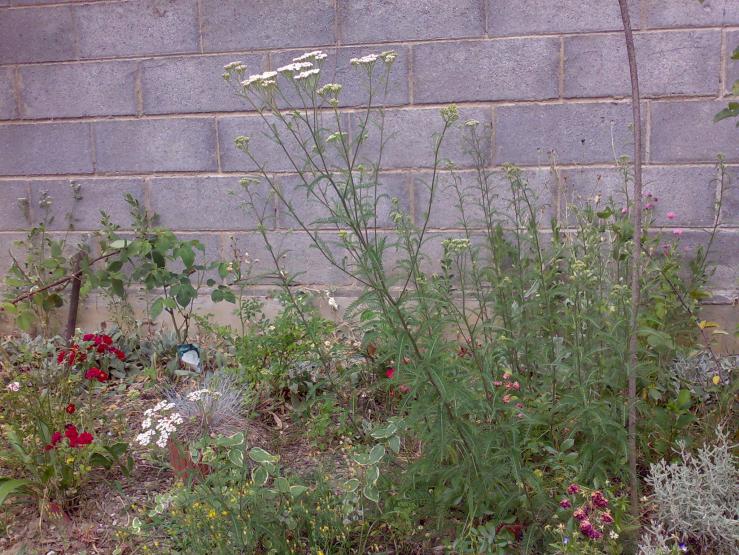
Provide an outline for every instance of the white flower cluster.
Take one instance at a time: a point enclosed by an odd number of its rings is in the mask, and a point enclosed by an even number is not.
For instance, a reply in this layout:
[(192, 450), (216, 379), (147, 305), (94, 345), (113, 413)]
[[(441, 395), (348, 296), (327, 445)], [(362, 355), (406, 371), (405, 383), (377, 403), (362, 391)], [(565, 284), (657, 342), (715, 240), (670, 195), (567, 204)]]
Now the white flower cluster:
[(278, 68), (277, 69), (277, 73), (284, 73), (291, 74), (296, 72), (300, 72), (313, 67), (313, 64), (310, 62), (294, 62)]
[(20, 384), (18, 381), (14, 381), (7, 385), (6, 388), (10, 391), (14, 392), (18, 392), (20, 389)]
[(378, 58), (378, 54), (368, 54), (358, 58), (352, 58), (349, 62), (353, 65), (368, 65), (376, 62)]
[(221, 395), (220, 392), (214, 391), (207, 389), (196, 390), (191, 392), (186, 395), (186, 399), (190, 401), (196, 402), (201, 401), (204, 396), (209, 397), (217, 397)]
[(293, 58), (293, 62), (304, 62), (310, 60), (315, 61), (319, 61), (324, 59), (328, 56), (323, 51), (317, 50), (319, 51), (314, 51), (305, 53), (300, 56)]
[(242, 86), (247, 87), (251, 87), (252, 85), (256, 85), (266, 87), (277, 84), (275, 78), (278, 74), (274, 71), (267, 71), (260, 74), (255, 74), (250, 76), (245, 80), (241, 82)]
[(342, 84), (332, 83), (327, 83), (320, 88), (316, 91), (319, 95), (324, 96), (329, 94), (338, 95), (342, 88)]
[(161, 401), (151, 409), (147, 409), (144, 413), (145, 418), (142, 423), (143, 432), (137, 436), (136, 440), (140, 445), (145, 446), (149, 445), (153, 437), (158, 435), (156, 442), (158, 447), (165, 448), (169, 439), (170, 435), (176, 431), (176, 426), (183, 423), (184, 419), (179, 413), (175, 412), (168, 415), (161, 414), (172, 410), (175, 406), (174, 403), (167, 401)]
[(318, 75), (321, 71), (317, 68), (313, 68), (302, 72), (294, 76), (294, 80), (299, 80), (306, 79), (314, 75)]

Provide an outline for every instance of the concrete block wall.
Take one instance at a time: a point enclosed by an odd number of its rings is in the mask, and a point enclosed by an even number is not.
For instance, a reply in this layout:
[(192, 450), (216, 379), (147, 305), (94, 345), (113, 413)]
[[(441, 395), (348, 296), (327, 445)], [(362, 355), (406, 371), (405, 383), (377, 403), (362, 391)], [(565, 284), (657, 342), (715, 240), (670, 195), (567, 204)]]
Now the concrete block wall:
[[(187, 236), (201, 238), (209, 247), (209, 257), (226, 257), (231, 236), (257, 250), (253, 221), (240, 210), (237, 199), (227, 193), (238, 188), (239, 177), (254, 167), (233, 147), (234, 136), (246, 134), (258, 141), (259, 120), (220, 78), (225, 62), (244, 60), (252, 73), (277, 67), (307, 49), (323, 48), (329, 55), (326, 65), (345, 86), (342, 102), (351, 123), (351, 106), (363, 100), (356, 74), (346, 69), (352, 56), (392, 49), (397, 51), (387, 124), (396, 134), (385, 156), (386, 185), (412, 213), (420, 213), (424, 193), (415, 184), (431, 164), (431, 134), (438, 129), (440, 106), (456, 101), (463, 116), (491, 125), (485, 143), (494, 165), (509, 161), (521, 166), (553, 213), (561, 214), (568, 199), (619, 192), (615, 156), (631, 153), (629, 78), (617, 0), (171, 0), (0, 0), (0, 250), (0, 272), (8, 265), (7, 248), (29, 224), (16, 199), (29, 198), (31, 222), (42, 217), (37, 203), (43, 190), (54, 198), (55, 231), (64, 232), (63, 214), (71, 207), (69, 182), (81, 183), (83, 199), (77, 210), (76, 234), (95, 229), (101, 208), (122, 224), (128, 221), (122, 194), (129, 191), (163, 215), (163, 223)], [(739, 42), (739, 0), (631, 0), (643, 95), (646, 190), (660, 195), (657, 224), (684, 228), (691, 241), (700, 241), (716, 217), (714, 205), (718, 189), (714, 166), (717, 154), (723, 153), (734, 181), (721, 214), (720, 266), (713, 283), (716, 301), (729, 303), (736, 297), (739, 254), (739, 132), (732, 120), (713, 124), (712, 116), (726, 104), (739, 67), (729, 56)], [(345, 286), (343, 277), (314, 262), (314, 253), (301, 250), (295, 265), (308, 268), (304, 281)], [(277, 149), (264, 142), (261, 152), (287, 188), (291, 182), (290, 167)], [(446, 201), (435, 208), (432, 233), (444, 234), (455, 222)], [(284, 212), (271, 205), (273, 234), (282, 236), (295, 225)], [(463, 168), (471, 167), (459, 144), (452, 139), (445, 152)], [(304, 245), (305, 237), (290, 235), (289, 245)], [(664, 219), (668, 210), (678, 214), (675, 220)]]

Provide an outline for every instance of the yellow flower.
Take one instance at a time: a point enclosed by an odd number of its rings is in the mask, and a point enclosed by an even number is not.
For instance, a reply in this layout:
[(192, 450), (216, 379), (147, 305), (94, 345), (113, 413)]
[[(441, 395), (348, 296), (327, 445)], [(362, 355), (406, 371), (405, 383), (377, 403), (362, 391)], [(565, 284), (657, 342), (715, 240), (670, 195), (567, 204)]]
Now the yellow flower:
[(719, 375), (717, 374), (713, 376), (712, 381), (714, 385), (718, 385), (721, 381), (721, 379)]
[(217, 514), (215, 510), (214, 509), (210, 509), (208, 512), (208, 518), (212, 519), (216, 518)]
[(67, 456), (66, 463), (68, 464), (72, 464), (74, 461), (74, 457), (70, 456), (68, 458)]

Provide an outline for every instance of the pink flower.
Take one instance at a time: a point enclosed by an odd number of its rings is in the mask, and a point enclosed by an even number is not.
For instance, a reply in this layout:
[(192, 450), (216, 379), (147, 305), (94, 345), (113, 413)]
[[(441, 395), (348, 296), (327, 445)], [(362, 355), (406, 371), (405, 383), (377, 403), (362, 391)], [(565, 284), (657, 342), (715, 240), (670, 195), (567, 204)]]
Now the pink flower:
[(587, 514), (583, 508), (578, 508), (573, 512), (573, 516), (576, 520), (581, 521), (586, 521), (587, 517)]
[(621, 214), (625, 215), (626, 214), (628, 213), (628, 207), (624, 206), (621, 210)]
[(511, 395), (507, 394), (503, 396), (502, 401), (507, 404), (510, 403), (511, 399)]
[(502, 382), (500, 381), (494, 381), (493, 384), (495, 387), (500, 387), (502, 384)]
[(673, 231), (673, 235), (677, 236), (681, 236), (683, 234), (684, 230), (682, 229), (674, 229)]
[(386, 378), (391, 379), (393, 378), (395, 372), (395, 368), (391, 367), (387, 369), (385, 373)]
[(569, 509), (571, 506), (571, 502), (567, 499), (563, 499), (559, 502), (559, 506), (564, 509)]
[(516, 403), (516, 408), (521, 409), (525, 408), (524, 407), (524, 404), (519, 402), (520, 403)]
[(511, 378), (511, 374), (507, 372), (505, 372), (502, 377), (504, 379), (502, 380), (507, 380)]
[(520, 390), (520, 385), (518, 381), (514, 381), (512, 384), (512, 388), (517, 391)]
[(666, 213), (666, 218), (669, 220), (674, 220), (676, 216), (675, 212), (671, 211), (670, 211)]
[(573, 483), (568, 486), (567, 491), (568, 494), (573, 495), (579, 493), (580, 489), (578, 485)]
[(614, 522), (614, 520), (612, 516), (609, 512), (604, 512), (601, 516), (601, 521), (606, 524), (610, 524)]
[(651, 202), (644, 204), (644, 209), (646, 210), (650, 210), (654, 208), (654, 206)]

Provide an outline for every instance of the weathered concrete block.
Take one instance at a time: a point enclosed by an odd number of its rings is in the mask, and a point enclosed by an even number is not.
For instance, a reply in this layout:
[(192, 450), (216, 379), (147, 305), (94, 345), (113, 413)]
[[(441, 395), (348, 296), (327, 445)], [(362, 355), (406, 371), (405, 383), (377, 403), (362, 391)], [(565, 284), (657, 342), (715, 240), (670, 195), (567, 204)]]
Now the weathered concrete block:
[(26, 9), (4, 10), (0, 17), (0, 59), (5, 63), (35, 62), (72, 59), (76, 58), (75, 31), (71, 8), (62, 6), (42, 9)]
[[(539, 0), (488, 0), (488, 34), (493, 36), (581, 32), (622, 30), (623, 26), (618, 3), (610, 0), (592, 0), (585, 4), (579, 0), (555, 0), (543, 2)], [(629, 1), (629, 10), (633, 28), (637, 28), (639, 20), (638, 0)]]
[(14, 68), (2, 68), (0, 71), (0, 119), (16, 119), (18, 115), (14, 87)]
[[(288, 232), (268, 232), (268, 238), (276, 254), (280, 259), (280, 265), (289, 275), (294, 276), (297, 284), (323, 285), (328, 284), (339, 286), (351, 284), (352, 280), (342, 271), (329, 263), (315, 246), (313, 242), (305, 232), (290, 231)], [(256, 275), (275, 274), (276, 270), (275, 265), (267, 251), (262, 236), (257, 232), (235, 234), (236, 242), (240, 250), (248, 252), (254, 262), (253, 271)], [(340, 262), (344, 255), (343, 250), (338, 246), (335, 232), (320, 232), (319, 237), (324, 241), (334, 254), (336, 260)], [(277, 283), (273, 280), (266, 279), (263, 283)]]
[[(328, 56), (322, 63), (319, 87), (327, 83), (338, 83), (343, 86), (338, 99), (341, 107), (366, 105), (368, 98), (369, 77), (364, 68), (351, 66), (350, 60), (372, 52), (379, 52), (380, 48), (354, 47), (324, 49)], [(410, 48), (393, 44), (393, 49), (398, 55), (390, 71), (385, 105), (399, 105), (409, 102), (408, 83), (408, 68), (410, 61)], [(382, 103), (384, 96), (384, 85), (385, 65), (379, 60), (373, 73), (373, 106)], [(291, 63), (293, 59), (304, 53), (305, 49), (271, 53), (271, 67), (275, 69)], [(303, 106), (293, 86), (286, 78), (280, 78), (282, 90), (286, 92), (286, 98), (292, 106)], [(287, 102), (281, 101), (281, 105), (286, 106)]]
[[(414, 100), (421, 103), (428, 102), (472, 101), (519, 99), (544, 99), (558, 97), (560, 42), (557, 38), (520, 39), (439, 43), (424, 44), (413, 47), (413, 80)], [(443, 60), (443, 69), (440, 69), (440, 60)]]
[(0, 159), (0, 175), (27, 175), (91, 173), (93, 168), (89, 125), (85, 123), (52, 123), (50, 124), (17, 124), (0, 126), (0, 152), (4, 152)]
[(717, 123), (712, 122), (714, 115), (724, 107), (726, 103), (719, 101), (700, 101), (696, 102), (653, 102), (651, 108), (651, 130), (650, 145), (652, 162), (702, 161), (707, 162), (714, 161), (719, 153), (723, 153), (728, 161), (739, 161), (739, 151), (737, 140), (739, 133), (734, 119), (727, 119)]
[[(511, 226), (510, 218), (513, 214), (511, 207), (512, 196), (510, 183), (502, 170), (491, 171), (486, 185), (481, 184), (476, 171), (464, 170), (456, 173), (456, 179), (448, 172), (441, 172), (429, 212), (430, 189), (432, 178), (431, 171), (417, 172), (413, 174), (413, 188), (416, 225), (423, 225), (426, 213), (430, 213), (428, 227), (432, 229), (463, 229), (465, 221), (467, 227), (474, 230), (485, 229), (487, 221), (482, 206), (488, 198), (487, 204), (492, 214), (493, 222)], [(521, 175), (528, 185), (538, 211), (537, 217), (544, 226), (548, 225), (553, 212), (555, 180), (548, 170), (524, 170)], [(484, 196), (481, 187), (485, 190)]]
[(693, 2), (689, 0), (676, 0), (666, 2), (662, 0), (640, 0), (644, 3), (645, 24), (651, 28), (700, 26), (713, 25), (734, 25), (739, 23), (739, 4), (734, 0), (707, 0), (703, 2)]
[[(330, 217), (330, 210), (313, 195), (309, 196), (305, 186), (298, 175), (284, 175), (279, 178), (280, 187), (286, 201), (290, 203), (292, 211), (283, 202), (278, 199), (279, 228), (294, 229), (301, 229), (298, 220), (311, 229), (334, 229), (334, 224), (319, 221)], [(390, 214), (393, 198), (397, 198), (400, 206), (405, 213), (410, 213), (410, 200), (408, 178), (406, 173), (381, 173), (379, 177), (379, 184), (377, 188), (377, 208), (373, 211), (376, 217), (376, 228), (389, 228), (393, 226)], [(336, 203), (338, 198), (331, 184), (326, 180), (314, 186), (317, 196), (327, 199), (329, 203)], [(372, 188), (362, 188), (363, 203), (374, 204), (374, 192)], [(371, 219), (369, 224), (374, 227), (375, 220)], [(343, 179), (337, 176), (338, 181)], [(293, 210), (297, 218), (293, 214)]]
[[(269, 126), (275, 125), (290, 155), (299, 168), (303, 167), (307, 158), (299, 143), (285, 126), (273, 116), (266, 116), (267, 122), (257, 115), (252, 116), (218, 117), (219, 150), (221, 159), (221, 166), (224, 171), (258, 171), (261, 165), (269, 172), (278, 171), (297, 171), (295, 167), (283, 149), (274, 139)], [(306, 127), (295, 120), (294, 131), (305, 145), (317, 165), (321, 163), (311, 146), (310, 135)], [(255, 164), (246, 154), (235, 147), (234, 139), (239, 136), (250, 137), (249, 148), (259, 165)], [(329, 169), (334, 168), (339, 156), (334, 146), (330, 145), (325, 154)], [(337, 129), (332, 116), (327, 116), (323, 124), (324, 128)], [(347, 119), (342, 114), (342, 129), (348, 129)]]
[[(227, 177), (180, 177), (152, 178), (149, 182), (151, 208), (160, 215), (160, 221), (163, 226), (176, 230), (193, 230), (206, 231), (256, 229), (257, 222), (246, 204), (248, 197), (239, 183), (239, 176)], [(275, 219), (274, 201), (259, 191), (267, 191), (262, 186), (256, 194), (261, 202), (259, 208), (264, 211), (267, 218), (266, 226), (273, 227)]]
[[(130, 229), (132, 224), (128, 205), (123, 197), (127, 192), (143, 202), (143, 179), (122, 179), (96, 178), (90, 179), (56, 180), (30, 180), (34, 210), (34, 223), (42, 223), (45, 214), (39, 207), (39, 202), (45, 190), (53, 201), (48, 213), (53, 218), (47, 229), (63, 231), (73, 228), (76, 232), (100, 229), (101, 211), (105, 211), (111, 218), (114, 223), (121, 225), (123, 229)], [(75, 201), (71, 186), (72, 182), (80, 185), (80, 199)]]
[(739, 227), (739, 185), (739, 166), (731, 166), (727, 168), (727, 174), (724, 181), (722, 205), (720, 216), (720, 221), (723, 225)]
[[(737, 246), (739, 242), (739, 233), (735, 230), (725, 229), (718, 232), (707, 258), (709, 268), (716, 269), (709, 281), (708, 289), (718, 291), (722, 296), (735, 297), (739, 294), (739, 286), (737, 282), (737, 267), (739, 267), (739, 250)], [(679, 237), (669, 236), (669, 242), (677, 244), (682, 254), (687, 258), (695, 257), (699, 246), (706, 248), (710, 237), (708, 232), (695, 230), (691, 231), (687, 230)]]
[[(28, 181), (22, 181), (0, 181), (0, 213), (0, 231), (22, 230), (28, 228), (32, 220), (32, 202), (30, 186)], [(6, 256), (0, 256), (1, 259)], [(21, 201), (25, 198), (25, 202)]]
[[(401, 168), (432, 167), (434, 160), (434, 133), (440, 132), (443, 127), (443, 122), (438, 109), (405, 109), (403, 110), (387, 110), (384, 137), (385, 146), (383, 150), (382, 163), (383, 168)], [(461, 108), (459, 112), (460, 117), (457, 125), (448, 131), (441, 148), (440, 155), (441, 166), (446, 158), (461, 167), (470, 167), (473, 163), (473, 158), (467, 153), (468, 147), (465, 141), (464, 121), (474, 119), (480, 122), (479, 131), (483, 141), (482, 148), (484, 153), (490, 153), (489, 130), (491, 115), (490, 109), (480, 108)], [(366, 129), (367, 139), (360, 151), (359, 160), (363, 162), (376, 162), (380, 144), (379, 130), (371, 122)], [(351, 120), (353, 137), (360, 133), (360, 115), (353, 114)]]
[(309, 2), (298, 0), (203, 0), (202, 5), (202, 21), (203, 43), (205, 51), (219, 51), (274, 47), (281, 48), (304, 46), (331, 45), (335, 43), (334, 25), (335, 13), (333, 0), (316, 0)]
[[(692, 95), (717, 94), (719, 87), (720, 61), (720, 32), (712, 30), (702, 31), (672, 32), (639, 34), (635, 38), (639, 69), (640, 90), (643, 96)], [(570, 97), (626, 96), (631, 94), (630, 78), (623, 34), (573, 36), (565, 38), (565, 62), (564, 95)]]
[(254, 54), (233, 54), (225, 56), (191, 56), (180, 58), (169, 58), (148, 60), (142, 63), (142, 88), (144, 113), (151, 114), (233, 111), (252, 110), (247, 101), (237, 96), (231, 83), (226, 83), (222, 78), (224, 65), (238, 59), (247, 64), (250, 72), (259, 73), (266, 69), (266, 55)]
[(21, 95), (23, 114), (25, 118), (47, 118), (118, 115), (136, 114), (135, 80), (136, 62), (106, 62), (104, 63), (87, 63), (40, 65), (25, 66), (21, 68)]
[(631, 110), (629, 104), (603, 103), (588, 104), (540, 105), (505, 106), (496, 108), (495, 121), (495, 161), (529, 165), (549, 165), (549, 152), (556, 151), (556, 161), (567, 164), (580, 163), (613, 162), (616, 157), (624, 153), (628, 153), (633, 141), (629, 127), (631, 120)]
[(199, 52), (198, 10), (196, 0), (133, 0), (126, 2), (108, 2), (93, 4), (86, 4), (75, 7), (79, 37), (80, 57), (85, 58), (97, 58), (136, 55)]
[(344, 43), (363, 43), (423, 39), (473, 37), (479, 37), (485, 34), (484, 0), (458, 0), (451, 2), (440, 0), (367, 0), (363, 2), (343, 1), (339, 2), (339, 20), (341, 40)]
[(216, 152), (216, 137), (214, 121), (210, 117), (196, 119), (167, 119), (104, 121), (94, 122), (95, 144), (98, 171), (130, 173), (168, 171), (213, 171), (217, 169)]
[(732, 60), (731, 57), (734, 51), (739, 45), (739, 30), (726, 32), (726, 47), (727, 51), (726, 62), (726, 73), (725, 94), (731, 94), (735, 82), (739, 81), (739, 60)]

